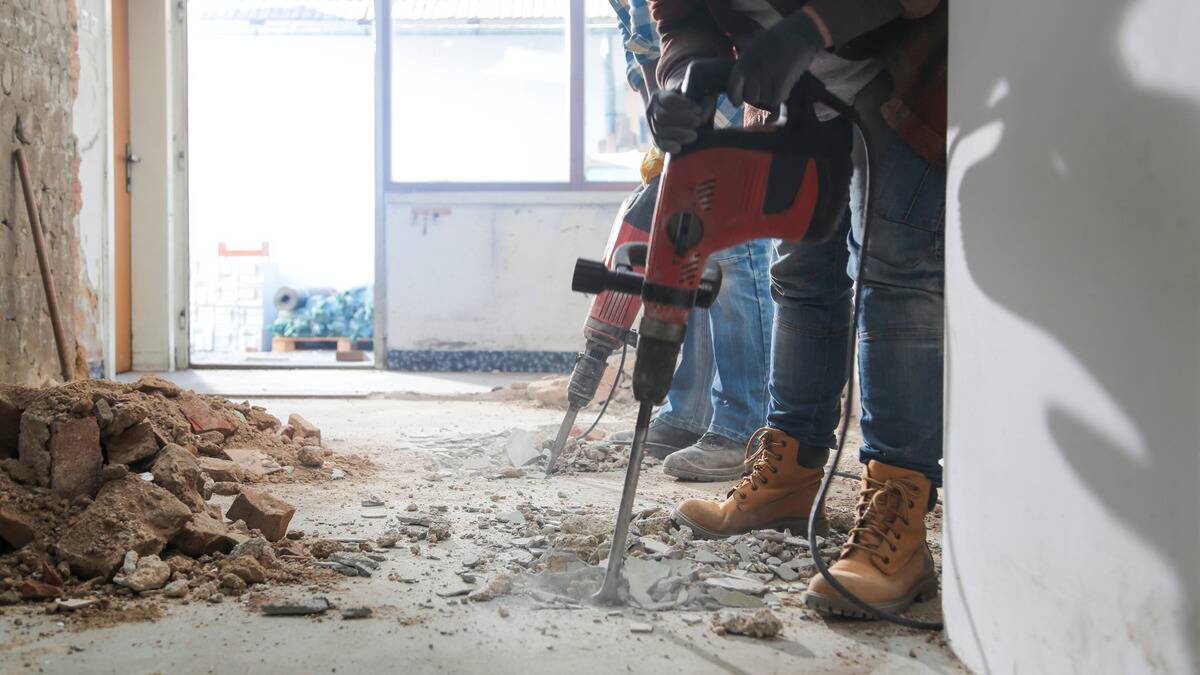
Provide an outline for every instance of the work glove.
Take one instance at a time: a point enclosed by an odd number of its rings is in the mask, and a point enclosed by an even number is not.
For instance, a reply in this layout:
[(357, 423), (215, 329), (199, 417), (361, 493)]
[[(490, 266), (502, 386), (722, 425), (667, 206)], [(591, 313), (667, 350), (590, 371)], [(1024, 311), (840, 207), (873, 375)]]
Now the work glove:
[(651, 96), (646, 115), (655, 146), (667, 153), (675, 153), (680, 151), (683, 146), (696, 140), (698, 136), (698, 129), (711, 119), (712, 111), (715, 106), (715, 98), (698, 103), (691, 100), (677, 90), (671, 89), (660, 89)]
[(802, 11), (797, 11), (757, 36), (740, 55), (731, 73), (728, 85), (728, 97), (734, 105), (749, 104), (760, 109), (774, 111), (787, 99), (794, 85), (810, 67), (814, 58), (825, 46), (822, 35), (808, 14)]

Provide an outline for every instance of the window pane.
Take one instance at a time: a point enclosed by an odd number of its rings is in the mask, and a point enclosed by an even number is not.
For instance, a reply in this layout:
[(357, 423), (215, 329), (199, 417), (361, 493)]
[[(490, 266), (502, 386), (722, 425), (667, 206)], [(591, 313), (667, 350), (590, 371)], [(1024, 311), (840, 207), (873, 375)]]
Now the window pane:
[(394, 0), (392, 12), (391, 179), (398, 182), (509, 182), (569, 180), (569, 57), (567, 49), (566, 2), (431, 2), (423, 0)]
[(585, 129), (584, 135), (585, 178), (590, 181), (620, 181), (631, 182), (639, 180), (638, 167), (643, 154), (650, 146), (649, 130), (644, 120), (644, 106), (640, 94), (632, 89), (627, 82), (624, 48), (616, 17), (607, 0), (589, 0), (587, 4), (587, 22), (585, 48)]

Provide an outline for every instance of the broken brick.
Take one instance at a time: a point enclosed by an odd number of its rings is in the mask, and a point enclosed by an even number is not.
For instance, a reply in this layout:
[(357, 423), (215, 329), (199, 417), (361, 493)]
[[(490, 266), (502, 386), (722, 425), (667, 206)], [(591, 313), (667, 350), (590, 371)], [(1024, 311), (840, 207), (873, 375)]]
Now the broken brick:
[(25, 579), (19, 586), (19, 591), (23, 599), (48, 599), (60, 597), (64, 590), (60, 587), (30, 579)]
[(56, 587), (63, 587), (64, 583), (58, 572), (47, 560), (43, 559), (41, 566), (42, 581)]
[(234, 501), (226, 513), (226, 518), (232, 521), (243, 520), (249, 528), (260, 530), (268, 541), (277, 541), (286, 535), (288, 525), (295, 512), (295, 508), (286, 502), (264, 491), (246, 488)]
[(19, 549), (34, 540), (35, 532), (29, 521), (22, 516), (8, 509), (0, 508), (0, 538), (9, 544), (13, 549)]
[(158, 452), (159, 446), (152, 427), (148, 422), (144, 421), (129, 428), (107, 441), (106, 446), (108, 463), (128, 465), (151, 457)]
[(56, 493), (65, 497), (73, 497), (84, 494), (94, 495), (100, 484), (99, 474), (103, 463), (99, 439), (99, 428), (94, 417), (63, 419), (53, 423), (50, 438), (47, 445), (50, 457), (50, 487)]
[(293, 438), (296, 440), (302, 440), (309, 441), (314, 445), (321, 445), (321, 433), (320, 429), (298, 414), (291, 414), (288, 419), (288, 424), (293, 430)]
[(191, 519), (171, 542), (172, 547), (189, 556), (196, 557), (217, 552), (227, 553), (236, 545), (248, 538), (244, 535), (231, 531), (227, 525), (206, 512), (194, 513)]
[(56, 545), (59, 559), (68, 563), (72, 571), (82, 578), (109, 577), (121, 564), (127, 551), (134, 551), (139, 555), (158, 554), (192, 517), (191, 510), (168, 491), (132, 474), (124, 478), (105, 483), (92, 504), (85, 509), (59, 540)]
[(214, 410), (205, 400), (192, 396), (181, 398), (180, 410), (190, 423), (194, 432), (198, 434), (202, 434), (211, 431), (219, 431), (223, 436), (228, 437), (234, 434), (235, 428), (231, 420), (223, 414)]

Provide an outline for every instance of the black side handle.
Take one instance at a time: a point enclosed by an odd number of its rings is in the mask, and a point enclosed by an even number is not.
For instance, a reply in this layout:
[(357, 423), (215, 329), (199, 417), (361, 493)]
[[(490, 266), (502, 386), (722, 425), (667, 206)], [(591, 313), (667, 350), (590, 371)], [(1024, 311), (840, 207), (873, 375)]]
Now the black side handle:
[(725, 92), (735, 61), (729, 58), (707, 58), (696, 60), (689, 64), (682, 87), (682, 93), (690, 99), (696, 102), (700, 102), (706, 98)]

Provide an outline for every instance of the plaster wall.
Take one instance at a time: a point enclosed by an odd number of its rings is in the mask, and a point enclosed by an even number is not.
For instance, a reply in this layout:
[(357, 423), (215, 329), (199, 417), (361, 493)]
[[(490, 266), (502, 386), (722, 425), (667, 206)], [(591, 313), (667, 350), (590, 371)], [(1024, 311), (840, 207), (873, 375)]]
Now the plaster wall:
[(1200, 7), (1168, 0), (1014, 0), (1004, 5), (979, 0), (955, 3), (950, 13), (951, 65), (947, 231), (946, 562), (943, 581), (946, 618), (954, 650), (979, 673), (1200, 673), (1200, 447), (1200, 222), (1195, 205), (1200, 137), (1200, 78), (1194, 66)]

